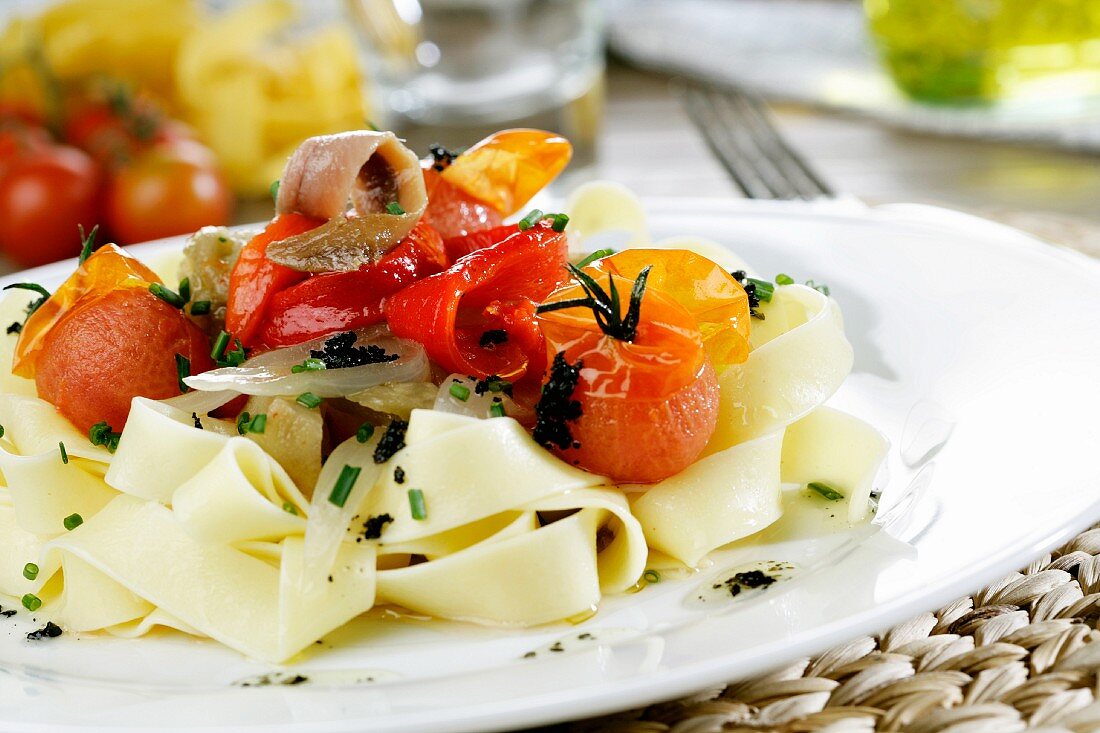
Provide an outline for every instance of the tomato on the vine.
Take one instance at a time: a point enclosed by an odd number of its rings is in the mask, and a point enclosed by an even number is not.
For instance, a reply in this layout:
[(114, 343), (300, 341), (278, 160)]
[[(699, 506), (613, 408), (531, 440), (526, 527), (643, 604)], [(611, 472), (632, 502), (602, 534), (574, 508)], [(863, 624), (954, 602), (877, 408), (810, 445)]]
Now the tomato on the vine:
[(210, 150), (196, 142), (182, 139), (167, 143), (159, 144), (137, 154), (135, 158), (112, 175), (105, 192), (105, 220), (112, 234), (122, 243), (132, 243), (192, 232), (206, 225), (223, 225), (228, 223), (231, 211), (232, 197), (228, 184)]
[(81, 248), (80, 225), (88, 230), (98, 222), (98, 191), (100, 176), (97, 166), (89, 156), (76, 148), (51, 145), (40, 140), (23, 152), (16, 154), (3, 164), (3, 174), (0, 178), (0, 248), (20, 266), (30, 267), (77, 255)]

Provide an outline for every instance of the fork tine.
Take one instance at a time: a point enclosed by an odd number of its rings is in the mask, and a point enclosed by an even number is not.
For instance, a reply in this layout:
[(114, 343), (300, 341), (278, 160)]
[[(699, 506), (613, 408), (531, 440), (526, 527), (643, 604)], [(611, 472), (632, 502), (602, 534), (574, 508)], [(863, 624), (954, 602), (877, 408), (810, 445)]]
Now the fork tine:
[(749, 118), (753, 120), (762, 143), (774, 151), (772, 159), (788, 173), (788, 180), (795, 184), (804, 198), (835, 197), (835, 191), (813, 168), (805, 157), (792, 148), (779, 131), (764, 101), (755, 93), (745, 90), (733, 88), (729, 90), (729, 96), (738, 98), (747, 111)]
[(834, 196), (834, 192), (803, 158), (792, 149), (781, 136), (759, 99), (736, 90), (722, 91), (710, 85), (680, 82), (678, 87), (689, 115), (711, 150), (730, 174), (736, 184), (747, 197), (761, 199), (811, 199)]
[(685, 83), (678, 87), (690, 119), (699, 131), (708, 147), (725, 169), (735, 184), (748, 199), (768, 199), (775, 198), (774, 193), (761, 178), (755, 167), (744, 154), (738, 141), (731, 133), (728, 125), (724, 124), (716, 109), (704, 91), (697, 86)]

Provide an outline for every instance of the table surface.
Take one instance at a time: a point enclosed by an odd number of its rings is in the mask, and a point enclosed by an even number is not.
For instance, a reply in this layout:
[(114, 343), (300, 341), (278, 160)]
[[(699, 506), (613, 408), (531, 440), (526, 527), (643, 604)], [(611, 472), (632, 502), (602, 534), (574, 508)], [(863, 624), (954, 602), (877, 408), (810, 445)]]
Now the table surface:
[[(872, 121), (784, 103), (772, 108), (783, 134), (837, 189), (872, 202), (922, 202), (980, 211), (1037, 212), (1100, 226), (1100, 156), (1047, 148), (935, 136), (890, 128)], [(690, 123), (665, 77), (612, 64), (608, 73), (606, 112), (596, 168), (599, 176), (619, 180), (643, 195), (657, 196), (740, 195)]]

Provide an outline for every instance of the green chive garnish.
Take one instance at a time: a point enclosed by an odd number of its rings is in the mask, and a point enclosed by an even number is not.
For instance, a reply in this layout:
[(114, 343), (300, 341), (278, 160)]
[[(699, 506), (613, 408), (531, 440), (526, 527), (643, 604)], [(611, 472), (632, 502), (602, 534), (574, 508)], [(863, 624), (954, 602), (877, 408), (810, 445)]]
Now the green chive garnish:
[(775, 278), (775, 282), (780, 285), (790, 285), (795, 283), (794, 279), (788, 275), (783, 273), (779, 273)]
[(163, 301), (176, 308), (182, 309), (187, 301), (177, 293), (167, 288), (159, 283), (151, 283), (148, 290), (154, 295)]
[(822, 482), (811, 482), (807, 484), (807, 488), (816, 492), (829, 501), (836, 501), (844, 499), (844, 495), (830, 486)]
[(568, 215), (561, 213), (550, 215), (551, 221), (551, 226), (552, 230), (559, 233), (564, 231), (570, 219)]
[(774, 291), (774, 285), (770, 282), (753, 278), (746, 278), (746, 283), (752, 283), (755, 287), (755, 295), (760, 302), (771, 302)]
[(253, 416), (248, 425), (248, 432), (259, 434), (265, 433), (267, 416), (266, 414), (258, 414)]
[(369, 423), (365, 423), (359, 427), (356, 434), (356, 438), (359, 443), (365, 443), (370, 440), (374, 433), (375, 427)]
[(69, 531), (73, 530), (83, 524), (83, 519), (81, 515), (77, 513), (75, 513), (64, 518), (63, 523), (65, 529)]
[(406, 212), (400, 204), (396, 202), (392, 202), (387, 204), (385, 208), (388, 213), (394, 215), (404, 215)]
[(33, 612), (39, 609), (42, 605), (42, 600), (35, 595), (27, 593), (23, 596), (21, 600), (23, 606), (28, 610)]
[(220, 361), (224, 353), (230, 342), (231, 337), (229, 333), (223, 330), (222, 330), (216, 338), (210, 355), (213, 360)]
[(817, 284), (812, 280), (807, 280), (806, 285), (814, 289), (828, 297), (832, 295), (831, 294), (829, 286), (825, 284)]
[(109, 424), (104, 421), (95, 424), (90, 428), (88, 433), (90, 442), (94, 446), (103, 446), (107, 448), (110, 453), (114, 453), (118, 446), (121, 434), (112, 430)]
[(284, 501), (282, 507), (283, 511), (296, 516), (298, 515), (298, 511), (296, 507), (292, 503), (288, 501)]
[(648, 569), (643, 573), (643, 577), (647, 583), (651, 583), (651, 584), (660, 582), (661, 578), (660, 574), (656, 570)]
[(540, 209), (533, 209), (522, 219), (518, 223), (518, 228), (521, 232), (531, 228), (543, 218), (544, 214)]
[(238, 416), (236, 420), (236, 427), (239, 435), (243, 435), (247, 432), (249, 424), (251, 420), (251, 415), (246, 411), (242, 411)]
[(408, 493), (411, 515), (414, 520), (422, 521), (427, 518), (426, 507), (423, 492), (419, 489), (409, 489)]
[(189, 389), (183, 380), (190, 375), (190, 359), (178, 353), (175, 356), (178, 380), (178, 386), (181, 393), (186, 393)]
[(460, 401), (464, 402), (467, 401), (470, 395), (470, 389), (463, 385), (456, 383), (452, 383), (449, 389), (449, 394)]
[(495, 400), (490, 406), (489, 413), (491, 417), (503, 417), (506, 415), (503, 403)]
[(191, 297), (191, 291), (189, 278), (185, 277), (180, 281), (178, 289), (179, 296), (186, 302), (190, 301)]
[(340, 474), (329, 496), (329, 501), (339, 507), (343, 507), (347, 500), (361, 472), (361, 468), (345, 465), (342, 469)]
[(269, 188), (269, 192), (273, 201), (277, 201), (278, 193), (280, 188), (281, 182), (277, 179), (270, 184)]
[(300, 364), (292, 366), (291, 370), (294, 374), (310, 371), (318, 371), (327, 369), (327, 365), (322, 359), (316, 358), (307, 358)]
[(206, 315), (210, 313), (212, 305), (210, 300), (203, 300), (201, 301), (196, 301), (191, 304), (190, 313), (195, 316)]
[(25, 578), (32, 581), (36, 579), (39, 573), (39, 567), (34, 563), (27, 562), (25, 565), (22, 573)]
[(234, 343), (234, 347), (226, 352), (222, 358), (216, 362), (219, 367), (237, 367), (244, 363), (247, 357), (244, 348), (239, 339), (233, 339)]
[(98, 229), (98, 224), (94, 226), (86, 236), (82, 225), (78, 224), (78, 228), (82, 242), (81, 251), (78, 260), (78, 264), (83, 264), (91, 255), (94, 249), (94, 244)]
[(296, 402), (301, 405), (308, 408), (316, 408), (323, 402), (322, 398), (311, 392), (306, 392), (301, 394), (296, 398)]
[(2, 438), (4, 436), (5, 432), (3, 425), (0, 425), (0, 438)]
[(593, 252), (576, 264), (576, 267), (583, 268), (596, 261), (615, 254), (615, 250), (611, 248), (605, 248)]
[(58, 443), (63, 464), (69, 464), (69, 459), (66, 448), (63, 442)]

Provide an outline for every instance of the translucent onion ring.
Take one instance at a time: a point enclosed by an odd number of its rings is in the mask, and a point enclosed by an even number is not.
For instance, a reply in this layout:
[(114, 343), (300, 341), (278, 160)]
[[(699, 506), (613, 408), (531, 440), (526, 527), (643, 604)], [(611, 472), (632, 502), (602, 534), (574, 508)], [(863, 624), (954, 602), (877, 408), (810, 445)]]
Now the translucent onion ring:
[(377, 345), (390, 354), (398, 354), (396, 360), (353, 367), (292, 372), (292, 368), (310, 357), (310, 350), (321, 350), (330, 335), (285, 348), (270, 351), (246, 361), (242, 366), (221, 368), (186, 378), (184, 384), (196, 390), (206, 392), (232, 391), (241, 394), (269, 396), (296, 396), (308, 391), (322, 398), (341, 397), (387, 382), (429, 381), (431, 365), (421, 344), (393, 336), (384, 325), (356, 330), (356, 346)]

